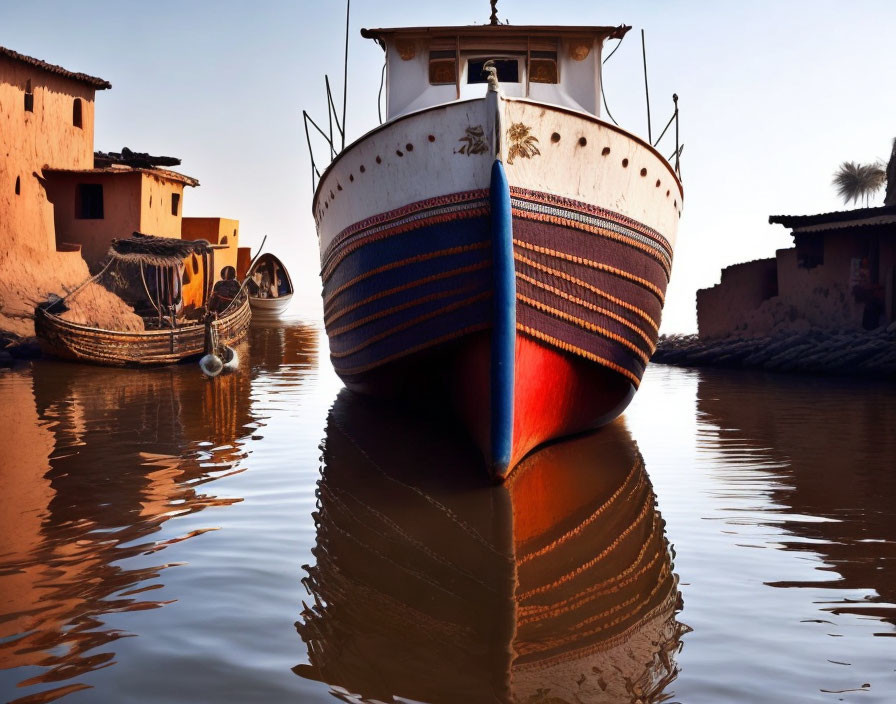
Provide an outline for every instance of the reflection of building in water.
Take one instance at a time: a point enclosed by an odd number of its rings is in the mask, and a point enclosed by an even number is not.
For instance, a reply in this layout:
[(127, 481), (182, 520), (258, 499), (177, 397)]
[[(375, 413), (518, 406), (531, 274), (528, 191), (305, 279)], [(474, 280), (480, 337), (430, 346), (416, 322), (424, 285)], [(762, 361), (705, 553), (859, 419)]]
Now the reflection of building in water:
[(679, 595), (653, 491), (638, 450), (623, 425), (616, 423), (597, 433), (545, 448), (525, 461), (505, 486), (491, 486), (483, 475), (474, 450), (447, 446), (430, 427), (344, 393), (337, 400), (328, 421), (317, 523), (316, 563), (304, 581), (314, 599), (296, 628), (307, 645), (310, 664), (297, 666), (296, 673), (369, 698), (390, 701), (395, 696), (430, 702), (655, 702), (677, 673), (674, 657), (683, 627), (674, 620)]
[[(206, 485), (213, 480), (241, 470), (246, 444), (262, 420), (252, 406), (252, 385), (258, 374), (275, 368), (274, 353), (290, 356), (294, 365), (285, 372), (287, 383), (299, 384), (316, 353), (316, 337), (309, 328), (291, 327), (277, 335), (253, 330), (241, 352), (248, 361), (240, 372), (207, 380), (194, 364), (147, 370), (112, 369), (53, 362), (39, 363), (32, 372), (11, 372), (0, 378), (0, 418), (4, 432), (17, 439), (4, 449), (4, 462), (0, 468), (0, 536), (0, 668), (28, 667), (28, 679), (20, 683), (22, 696), (33, 694), (29, 687), (56, 686), (43, 702), (84, 687), (76, 678), (111, 663), (115, 653), (100, 648), (127, 634), (109, 627), (103, 620), (106, 613), (157, 608), (168, 602), (154, 598), (166, 559), (149, 557), (133, 567), (126, 558), (156, 553), (171, 544), (202, 533), (204, 528), (163, 540), (153, 537), (169, 519), (242, 500), (215, 496)], [(33, 665), (44, 669), (35, 676)]]
[(249, 345), (251, 352), (250, 363), (253, 375), (261, 371), (281, 377), (289, 377), (298, 373), (300, 376), (317, 365), (317, 333), (312, 327), (296, 324), (285, 324), (279, 321), (254, 321), (250, 330)]
[(717, 451), (721, 463), (748, 468), (753, 475), (764, 458), (775, 464), (769, 499), (784, 507), (783, 512), (798, 515), (774, 524), (800, 539), (785, 548), (819, 555), (831, 572), (819, 572), (819, 582), (776, 582), (774, 586), (877, 591), (877, 595), (861, 603), (825, 604), (827, 610), (881, 618), (896, 625), (896, 581), (893, 577), (896, 556), (891, 547), (896, 541), (896, 473), (892, 470), (896, 449), (896, 397), (890, 384), (827, 380), (733, 372), (701, 372), (697, 394), (698, 406), (707, 430), (701, 434), (703, 447)]

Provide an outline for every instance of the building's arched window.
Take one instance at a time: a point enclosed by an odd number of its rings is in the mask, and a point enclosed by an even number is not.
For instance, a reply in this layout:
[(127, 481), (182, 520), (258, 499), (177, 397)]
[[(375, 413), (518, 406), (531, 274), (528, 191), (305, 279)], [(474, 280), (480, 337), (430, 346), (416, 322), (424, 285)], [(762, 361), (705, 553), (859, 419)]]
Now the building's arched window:
[(15, 188), (15, 194), (18, 195), (20, 194), (21, 190), (20, 177), (16, 177)]
[(24, 97), (24, 110), (27, 112), (33, 112), (34, 98), (32, 88), (32, 82), (30, 78), (26, 82)]
[(82, 128), (83, 126), (82, 107), (82, 102), (83, 102), (81, 98), (75, 98), (73, 104), (73, 124), (75, 127)]

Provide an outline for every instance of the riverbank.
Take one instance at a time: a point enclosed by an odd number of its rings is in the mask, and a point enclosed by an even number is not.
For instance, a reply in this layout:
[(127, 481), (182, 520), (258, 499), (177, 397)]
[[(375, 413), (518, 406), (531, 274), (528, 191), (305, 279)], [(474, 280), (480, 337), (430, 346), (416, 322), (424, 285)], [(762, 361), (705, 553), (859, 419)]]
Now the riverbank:
[(878, 331), (868, 332), (811, 330), (807, 332), (784, 332), (770, 337), (713, 339), (703, 340), (696, 335), (663, 335), (651, 360), (656, 363), (687, 367), (753, 368), (774, 371), (814, 374), (868, 376), (879, 378), (896, 379), (896, 323)]

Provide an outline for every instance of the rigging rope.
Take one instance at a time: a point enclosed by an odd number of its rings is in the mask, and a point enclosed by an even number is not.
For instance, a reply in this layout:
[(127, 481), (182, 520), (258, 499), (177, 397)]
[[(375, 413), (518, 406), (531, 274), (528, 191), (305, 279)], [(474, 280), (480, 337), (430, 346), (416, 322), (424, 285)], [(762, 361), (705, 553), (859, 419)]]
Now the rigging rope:
[(603, 66), (615, 53), (621, 45), (623, 39), (621, 36), (618, 40), (617, 44), (614, 48), (603, 60), (601, 64), (600, 77), (601, 96), (604, 108), (611, 121), (618, 126), (619, 124), (612, 115), (608, 107), (607, 102), (605, 97), (603, 75)]
[(384, 82), (386, 67), (386, 63), (384, 62), (381, 73), (381, 81), (378, 96), (378, 112), (379, 122), (382, 126), (383, 123), (381, 104), (382, 94), (384, 86)]
[(101, 270), (95, 275), (89, 277), (74, 289), (66, 294), (66, 296), (59, 298), (48, 306), (45, 311), (49, 312), (50, 309), (56, 305), (66, 300), (80, 291), (83, 287), (99, 278), (109, 267), (114, 260), (111, 256)]
[(140, 267), (141, 279), (148, 299), (155, 309), (161, 317), (161, 311), (159, 306), (157, 306), (151, 295), (145, 278), (144, 271), (144, 266), (141, 260)]

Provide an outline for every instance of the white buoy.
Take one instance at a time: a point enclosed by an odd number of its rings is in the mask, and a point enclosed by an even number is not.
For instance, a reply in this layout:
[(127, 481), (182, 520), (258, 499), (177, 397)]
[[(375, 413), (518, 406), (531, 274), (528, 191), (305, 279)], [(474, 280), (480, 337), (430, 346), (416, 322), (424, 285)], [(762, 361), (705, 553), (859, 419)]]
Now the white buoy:
[(238, 355), (235, 349), (229, 346), (224, 347), (223, 360), (227, 360), (223, 362), (223, 371), (231, 372), (237, 370), (239, 363)]
[(203, 373), (207, 376), (214, 377), (220, 374), (224, 367), (224, 364), (219, 356), (212, 354), (207, 354), (199, 360), (199, 365)]

